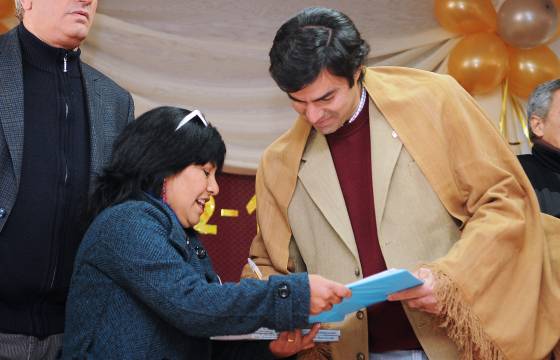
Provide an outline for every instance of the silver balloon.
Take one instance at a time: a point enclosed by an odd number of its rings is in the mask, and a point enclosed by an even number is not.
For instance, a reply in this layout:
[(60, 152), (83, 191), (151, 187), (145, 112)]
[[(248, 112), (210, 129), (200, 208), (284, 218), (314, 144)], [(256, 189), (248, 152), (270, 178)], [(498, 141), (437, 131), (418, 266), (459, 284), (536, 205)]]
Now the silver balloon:
[(539, 45), (544, 44), (553, 38), (557, 31), (558, 19), (557, 10), (553, 0), (506, 0), (499, 9), (497, 18), (498, 32), (501, 37), (505, 42), (514, 47), (523, 49), (535, 47)]

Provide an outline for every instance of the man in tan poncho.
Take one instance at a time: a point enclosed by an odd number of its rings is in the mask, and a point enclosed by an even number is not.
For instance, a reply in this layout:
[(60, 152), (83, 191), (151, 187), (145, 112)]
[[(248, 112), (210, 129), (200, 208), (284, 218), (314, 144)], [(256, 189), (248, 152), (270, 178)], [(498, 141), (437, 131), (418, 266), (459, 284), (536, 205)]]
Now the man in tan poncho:
[(343, 322), (325, 325), (342, 330), (341, 341), (299, 355), (308, 358), (357, 359), (544, 359), (558, 341), (560, 329), (559, 227), (553, 218), (541, 217), (533, 190), (516, 159), (472, 98), (450, 77), (411, 69), (390, 67), (365, 69), (363, 65), (369, 48), (349, 18), (334, 9), (309, 8), (296, 15), (278, 30), (270, 53), (272, 77), (291, 100), (300, 116), (292, 127), (266, 150), (257, 174), (257, 217), (260, 230), (251, 247), (251, 256), (266, 274), (308, 271), (344, 283), (390, 268), (408, 268), (425, 281), (423, 286), (393, 295), (389, 301), (349, 315)]

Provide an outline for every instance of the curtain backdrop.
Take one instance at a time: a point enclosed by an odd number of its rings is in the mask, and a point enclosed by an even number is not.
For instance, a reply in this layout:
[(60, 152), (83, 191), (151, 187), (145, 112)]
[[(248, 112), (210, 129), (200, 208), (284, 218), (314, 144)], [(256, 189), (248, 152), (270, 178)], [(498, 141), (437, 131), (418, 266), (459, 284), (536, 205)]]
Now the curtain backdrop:
[[(278, 90), (268, 74), (268, 51), (277, 28), (288, 18), (304, 7), (319, 5), (337, 8), (351, 17), (371, 47), (367, 65), (400, 65), (445, 73), (448, 53), (459, 40), (458, 35), (447, 32), (440, 27), (433, 16), (433, 0), (354, 0), (350, 1), (266, 0), (212, 0), (200, 1), (168, 0), (164, 2), (149, 0), (100, 1), (94, 27), (83, 48), (83, 56), (86, 61), (112, 78), (132, 93), (136, 104), (136, 116), (157, 105), (176, 105), (190, 109), (199, 108), (224, 136), (228, 150), (225, 170), (234, 173), (254, 173), (263, 150), (294, 122), (295, 115), (285, 94)], [(497, 126), (500, 112), (501, 96), (499, 89), (492, 93), (476, 98)], [(511, 136), (521, 140), (521, 144), (511, 148), (518, 153), (528, 151), (527, 141), (523, 139), (518, 126), (510, 115), (510, 127), (516, 127), (518, 131)], [(559, 41), (550, 45), (557, 54), (560, 48)], [(503, 0), (495, 0), (495, 6), (499, 5)]]

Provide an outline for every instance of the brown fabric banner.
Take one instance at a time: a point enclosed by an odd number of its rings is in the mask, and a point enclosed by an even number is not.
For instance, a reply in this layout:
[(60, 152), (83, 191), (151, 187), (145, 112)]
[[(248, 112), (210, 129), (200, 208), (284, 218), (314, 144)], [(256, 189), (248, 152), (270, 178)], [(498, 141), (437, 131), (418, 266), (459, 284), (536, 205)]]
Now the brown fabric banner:
[(214, 199), (214, 210), (208, 202), (202, 220), (207, 220), (205, 224), (200, 224), (196, 227), (200, 234), (201, 239), (210, 254), (215, 270), (224, 282), (235, 282), (239, 281), (242, 268), (247, 261), (251, 242), (257, 231), (254, 194), (255, 184), (255, 177), (248, 175), (237, 175), (222, 173), (217, 178), (220, 189), (219, 194)]

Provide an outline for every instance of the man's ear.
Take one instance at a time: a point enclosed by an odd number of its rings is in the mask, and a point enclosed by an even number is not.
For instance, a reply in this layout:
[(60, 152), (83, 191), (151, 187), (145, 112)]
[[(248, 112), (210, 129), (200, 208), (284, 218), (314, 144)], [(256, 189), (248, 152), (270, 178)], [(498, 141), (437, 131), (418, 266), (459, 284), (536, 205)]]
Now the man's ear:
[(31, 10), (32, 6), (32, 1), (34, 0), (20, 0), (21, 3), (23, 8), (25, 11), (30, 10)]
[(360, 66), (356, 71), (354, 75), (354, 83), (357, 83), (358, 79), (359, 79), (362, 72), (363, 70), (364, 72), (364, 67), (362, 66)]
[(543, 137), (544, 133), (544, 120), (540, 117), (536, 115), (532, 115), (530, 119), (530, 126), (533, 133), (536, 137), (541, 138)]

